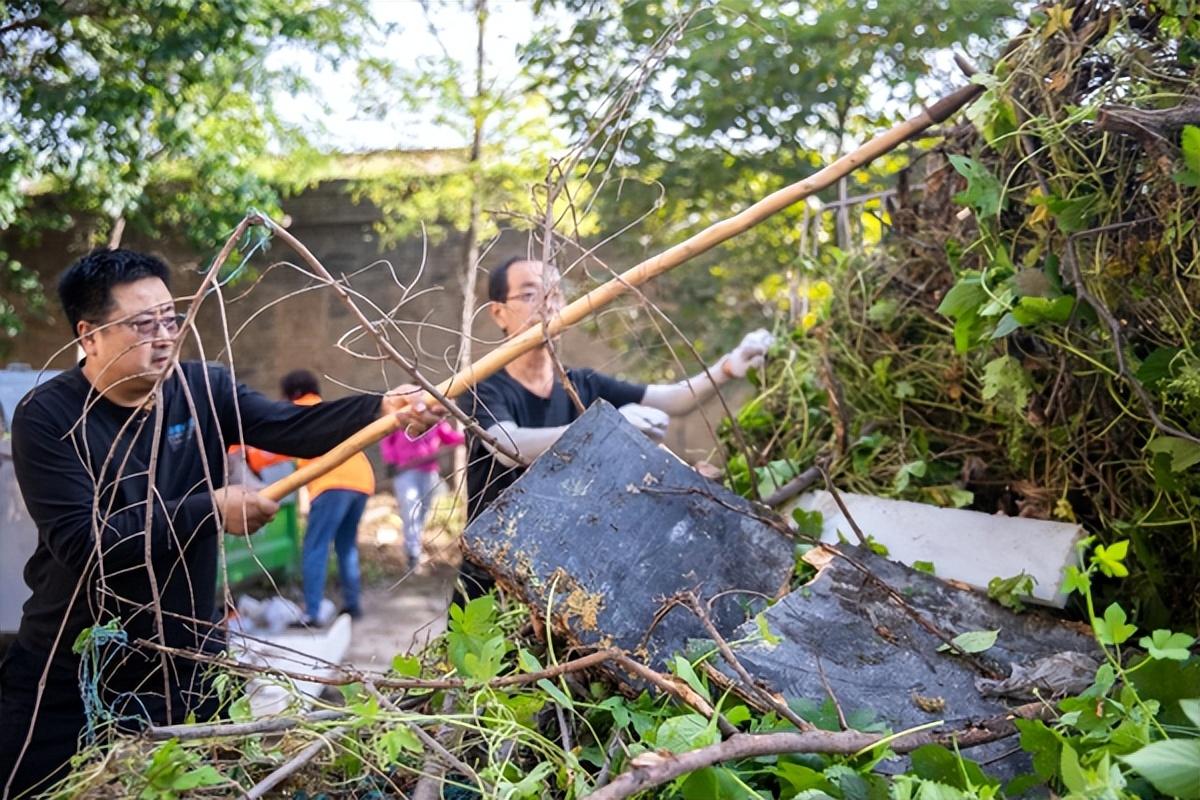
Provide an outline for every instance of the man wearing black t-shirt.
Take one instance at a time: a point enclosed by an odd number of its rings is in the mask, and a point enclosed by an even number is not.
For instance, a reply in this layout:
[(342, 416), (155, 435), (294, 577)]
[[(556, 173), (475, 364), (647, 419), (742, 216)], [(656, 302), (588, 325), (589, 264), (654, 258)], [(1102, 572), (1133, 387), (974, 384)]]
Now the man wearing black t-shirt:
[[(434, 419), (413, 387), (401, 387), (383, 398), (363, 395), (307, 407), (271, 401), (235, 382), (224, 367), (172, 360), (180, 323), (168, 285), (169, 271), (161, 259), (127, 250), (97, 250), (73, 264), (60, 278), (59, 293), (65, 313), (86, 355), (85, 361), (31, 391), (16, 408), (12, 431), (14, 468), (26, 506), (38, 529), (38, 543), (23, 572), (32, 593), (25, 605), (18, 634), (0, 668), (0, 796), (14, 797), (42, 788), (62, 776), (84, 730), (111, 723), (134, 728), (145, 723), (168, 724), (212, 715), (215, 704), (199, 663), (146, 645), (163, 645), (175, 651), (220, 652), (225, 643), (214, 624), (219, 532), (248, 535), (270, 520), (278, 506), (243, 486), (225, 486), (225, 451), (230, 444), (242, 443), (298, 457), (317, 457), (383, 413), (397, 413), (415, 430)], [(72, 649), (83, 630), (113, 622), (115, 629), (83, 641), (87, 664)]]
[[(549, 448), (578, 416), (577, 406), (557, 377), (549, 349), (543, 345), (513, 360), (505, 369), (480, 382), (463, 402), (467, 411), (489, 435), (530, 461)], [(569, 368), (565, 370), (583, 408), (602, 398), (618, 408), (625, 418), (653, 439), (663, 439), (669, 415), (686, 414), (716, 392), (718, 386), (734, 378), (743, 378), (749, 369), (760, 364), (773, 338), (765, 330), (750, 332), (737, 347), (709, 369), (679, 383), (647, 385), (622, 381), (588, 369)], [(489, 279), (489, 311), (494, 321), (507, 337), (516, 335), (561, 310), (564, 300), (557, 269), (517, 255), (493, 270)], [(477, 437), (471, 437), (468, 472), (468, 518), (472, 520), (522, 473), (521, 466)], [(470, 597), (492, 585), (484, 573), (466, 564), (463, 576)]]

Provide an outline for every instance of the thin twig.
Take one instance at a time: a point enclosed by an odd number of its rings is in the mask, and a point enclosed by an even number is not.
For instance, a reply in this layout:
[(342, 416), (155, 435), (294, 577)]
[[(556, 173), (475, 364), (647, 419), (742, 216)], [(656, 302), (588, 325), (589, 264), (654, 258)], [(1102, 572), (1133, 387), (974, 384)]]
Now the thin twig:
[(301, 751), (291, 759), (254, 786), (242, 796), (244, 800), (258, 800), (301, 769), (319, 753), (332, 744), (329, 740), (341, 736), (345, 731), (346, 727), (337, 727), (324, 734), (318, 734), (319, 738)]
[(694, 592), (689, 591), (682, 595), (682, 601), (697, 617), (715, 643), (721, 656), (736, 673), (747, 690), (776, 712), (780, 716), (792, 723), (799, 731), (811, 730), (815, 727), (799, 716), (790, 708), (761, 687), (757, 683), (741, 663), (715, 625), (700, 599)]
[(624, 654), (613, 659), (614, 663), (671, 695), (709, 719), (716, 718), (718, 727), (724, 736), (732, 736), (738, 733), (737, 729), (722, 715), (716, 712), (708, 702), (682, 680), (674, 681)]

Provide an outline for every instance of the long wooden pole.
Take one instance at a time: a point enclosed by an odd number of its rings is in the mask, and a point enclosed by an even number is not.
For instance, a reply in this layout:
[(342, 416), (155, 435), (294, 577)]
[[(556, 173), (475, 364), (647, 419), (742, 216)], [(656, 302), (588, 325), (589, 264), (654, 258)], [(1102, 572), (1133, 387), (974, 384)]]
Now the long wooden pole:
[[(628, 291), (742, 233), (789, 206), (836, 183), (839, 179), (889, 152), (929, 127), (945, 120), (982, 92), (982, 86), (972, 84), (960, 88), (909, 119), (883, 133), (809, 177), (776, 191), (737, 214), (714, 224), (684, 241), (642, 262), (594, 289), (565, 307), (545, 324), (551, 338), (591, 315)], [(362, 450), (401, 428), (401, 423), (391, 415), (381, 418), (360, 430), (326, 454), (262, 490), (263, 496), (278, 500), (331, 470)], [(451, 399), (459, 396), (521, 355), (543, 345), (546, 336), (541, 323), (509, 340), (438, 385), (438, 392)]]

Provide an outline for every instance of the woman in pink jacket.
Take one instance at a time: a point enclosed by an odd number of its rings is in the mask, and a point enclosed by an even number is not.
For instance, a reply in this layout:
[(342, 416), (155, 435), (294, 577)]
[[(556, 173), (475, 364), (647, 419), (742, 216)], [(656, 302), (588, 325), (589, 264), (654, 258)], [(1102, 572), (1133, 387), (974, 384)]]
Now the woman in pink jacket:
[(403, 430), (396, 431), (380, 442), (383, 460), (395, 469), (393, 484), (403, 523), (405, 542), (410, 568), (415, 568), (419, 562), (422, 550), (422, 534), (426, 515), (440, 484), (438, 472), (438, 456), (443, 447), (463, 445), (464, 435), (453, 429), (445, 420), (413, 439)]

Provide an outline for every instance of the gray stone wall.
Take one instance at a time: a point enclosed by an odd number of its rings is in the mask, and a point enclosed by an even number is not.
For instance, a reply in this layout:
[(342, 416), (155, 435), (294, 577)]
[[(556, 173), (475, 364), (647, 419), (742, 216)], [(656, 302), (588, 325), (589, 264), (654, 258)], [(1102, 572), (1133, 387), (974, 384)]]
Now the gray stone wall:
[[(273, 242), (268, 252), (251, 259), (259, 274), (224, 286), (220, 304), (216, 295), (207, 298), (197, 326), (203, 350), (192, 342), (186, 355), (227, 362), (230, 343), (238, 379), (269, 395), (277, 396), (279, 379), (291, 369), (309, 368), (323, 377), (323, 394), (334, 399), (353, 388), (378, 392), (407, 379), (393, 363), (357, 359), (337, 348), (337, 342), (357, 324), (331, 290), (320, 286), (296, 267), (299, 258), (283, 243)], [(382, 249), (373, 228), (379, 213), (370, 204), (352, 202), (342, 182), (332, 181), (313, 188), (284, 203), (290, 230), (334, 275), (350, 275), (353, 288), (376, 306), (388, 310), (405, 301), (395, 316), (404, 320), (408, 344), (402, 348), (432, 380), (448, 377), (454, 360), (461, 303), (458, 276), (463, 256), (462, 238), (452, 235), (436, 245), (413, 239)], [(68, 231), (46, 233), (34, 249), (7, 243), (14, 256), (40, 273), (49, 294), (48, 319), (31, 321), (8, 350), (7, 361), (61, 369), (74, 365), (74, 347), (52, 291), (57, 273), (89, 248), (87, 230), (82, 225)], [(128, 231), (122, 245), (163, 255), (173, 269), (173, 293), (186, 300), (197, 288), (204, 268), (223, 243), (214, 242), (210, 253), (198, 253), (175, 240), (150, 240)], [(565, 362), (621, 374), (627, 372), (611, 347), (585, 332), (571, 331), (564, 338), (561, 351)], [(712, 445), (711, 432), (698, 413), (675, 424), (668, 444), (688, 460), (703, 457)], [(485, 270), (512, 253), (526, 251), (526, 233), (507, 231), (482, 262)], [(492, 347), (499, 334), (485, 312), (475, 317), (476, 357)], [(373, 343), (362, 340), (346, 343), (356, 350), (374, 353)], [(720, 407), (712, 404), (705, 412), (714, 426), (719, 418)], [(486, 301), (486, 277), (481, 277), (477, 301)]]

